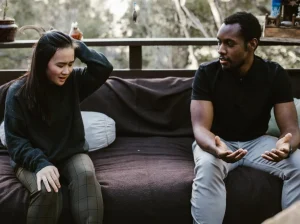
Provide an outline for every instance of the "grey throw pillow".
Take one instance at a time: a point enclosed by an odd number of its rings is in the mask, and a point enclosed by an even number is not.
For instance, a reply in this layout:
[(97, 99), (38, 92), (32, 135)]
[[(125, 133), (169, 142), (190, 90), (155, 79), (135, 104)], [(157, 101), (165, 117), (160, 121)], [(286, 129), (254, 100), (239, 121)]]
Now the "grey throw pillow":
[[(116, 136), (115, 122), (113, 119), (102, 113), (85, 111), (82, 111), (81, 113), (83, 121), (85, 133), (85, 138), (89, 145), (89, 151), (93, 151), (107, 147), (109, 145), (115, 140)], [(2, 122), (0, 126), (0, 138), (2, 143), (6, 148), (6, 142), (4, 130), (4, 122)]]
[(3, 121), (0, 126), (0, 137), (2, 145), (5, 147), (8, 146), (6, 144), (6, 140), (4, 130), (4, 121)]
[(89, 151), (95, 151), (95, 150), (107, 147), (109, 145), (115, 140), (116, 136), (115, 122), (113, 119), (102, 113), (96, 112), (82, 111), (81, 113), (83, 121), (85, 133), (85, 138), (89, 145)]
[[(276, 122), (276, 120), (274, 114), (274, 108), (272, 108), (271, 113), (271, 117), (269, 121), (268, 127), (267, 134), (275, 137), (279, 137), (280, 135), (280, 131), (278, 126)], [(294, 98), (294, 101), (297, 113), (299, 123), (300, 121), (300, 99)]]

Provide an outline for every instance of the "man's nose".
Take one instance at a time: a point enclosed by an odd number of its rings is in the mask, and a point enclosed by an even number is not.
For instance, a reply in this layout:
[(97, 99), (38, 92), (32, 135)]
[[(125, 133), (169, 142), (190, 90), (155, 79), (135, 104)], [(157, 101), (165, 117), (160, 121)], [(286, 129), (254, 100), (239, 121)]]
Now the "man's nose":
[(223, 44), (219, 44), (218, 48), (218, 52), (221, 56), (222, 55), (226, 54), (226, 50)]

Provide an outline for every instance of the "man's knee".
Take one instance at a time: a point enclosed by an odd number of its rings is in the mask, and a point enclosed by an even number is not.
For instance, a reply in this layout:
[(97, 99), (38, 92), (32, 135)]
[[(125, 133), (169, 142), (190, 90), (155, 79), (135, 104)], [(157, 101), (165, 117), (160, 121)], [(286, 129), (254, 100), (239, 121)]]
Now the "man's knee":
[[(196, 157), (195, 160), (195, 170), (201, 170), (208, 171), (213, 170), (217, 172), (217, 171), (221, 170), (224, 165), (223, 161), (222, 160), (217, 158), (213, 155), (206, 152), (202, 152), (201, 155)], [(201, 150), (200, 148), (199, 150)]]
[(291, 175), (299, 177), (300, 175), (300, 162), (299, 164), (300, 158), (300, 151), (298, 148), (291, 156), (287, 161), (288, 165), (288, 170), (290, 174)]
[(224, 179), (228, 172), (225, 162), (222, 160), (217, 158), (213, 155), (209, 153), (204, 151), (198, 146), (197, 145), (194, 149), (194, 158), (195, 166), (194, 170), (196, 178), (197, 179), (201, 178), (202, 180), (205, 179), (210, 179), (221, 176)]
[[(290, 176), (295, 178), (297, 178), (295, 179), (300, 180), (300, 171), (300, 167), (298, 164), (296, 167), (295, 165), (292, 169), (291, 167)], [(300, 183), (300, 182), (299, 180), (299, 185)]]

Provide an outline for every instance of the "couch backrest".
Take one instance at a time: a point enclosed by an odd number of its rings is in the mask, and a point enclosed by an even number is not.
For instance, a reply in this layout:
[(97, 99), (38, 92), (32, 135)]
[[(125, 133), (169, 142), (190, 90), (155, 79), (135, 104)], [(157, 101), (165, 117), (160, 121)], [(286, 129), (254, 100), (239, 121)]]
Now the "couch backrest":
[(81, 104), (81, 109), (85, 111), (91, 111), (102, 112), (115, 120), (116, 124), (117, 135), (130, 136), (169, 136), (173, 137), (180, 136), (193, 136), (190, 114), (191, 89), (193, 78), (178, 78), (174, 77), (147, 79), (125, 79), (112, 77), (93, 94), (86, 99)]

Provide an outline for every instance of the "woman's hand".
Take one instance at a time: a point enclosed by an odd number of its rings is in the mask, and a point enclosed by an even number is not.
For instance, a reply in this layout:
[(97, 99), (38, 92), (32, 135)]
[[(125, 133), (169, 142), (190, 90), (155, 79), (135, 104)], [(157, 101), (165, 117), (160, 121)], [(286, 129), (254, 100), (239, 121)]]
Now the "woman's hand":
[[(37, 178), (37, 183), (38, 191), (42, 190), (41, 189), (41, 181), (43, 181), (47, 191), (50, 192), (51, 192), (51, 188), (52, 187), (56, 193), (61, 186), (59, 180), (59, 175), (60, 177), (58, 170), (55, 166), (47, 166), (42, 169), (36, 174)], [(51, 187), (49, 186), (51, 185)]]

